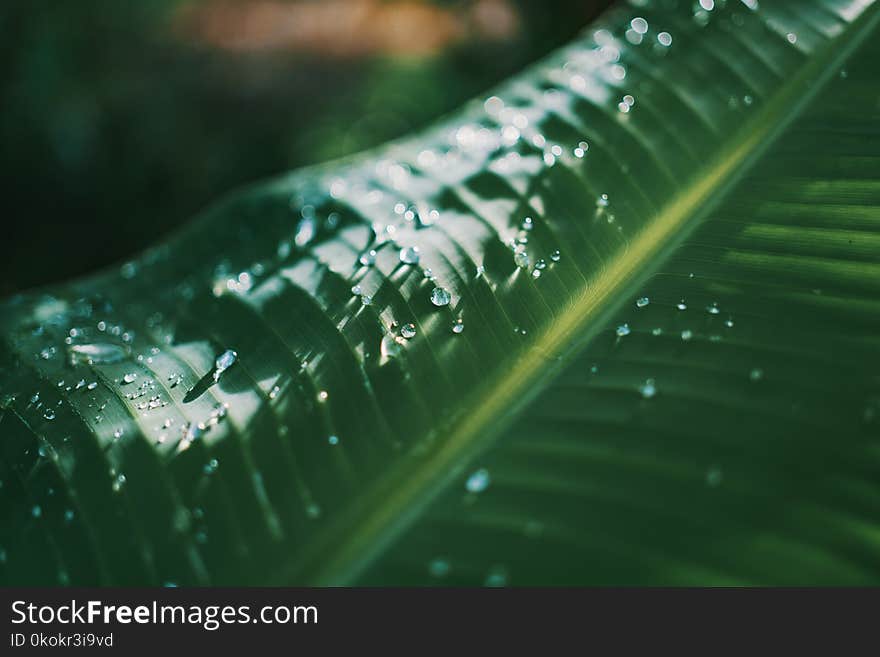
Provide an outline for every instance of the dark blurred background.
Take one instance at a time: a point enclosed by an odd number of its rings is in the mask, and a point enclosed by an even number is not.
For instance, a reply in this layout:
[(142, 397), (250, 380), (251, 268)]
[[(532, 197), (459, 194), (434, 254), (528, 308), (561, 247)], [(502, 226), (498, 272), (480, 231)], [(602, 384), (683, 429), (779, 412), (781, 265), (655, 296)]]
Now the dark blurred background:
[(163, 236), (218, 196), (236, 186), (293, 168), (354, 152), (415, 130), (570, 39), (609, 1), (603, 0), (136, 0), (4, 0), (0, 5), (0, 82), (4, 240), (0, 295), (80, 274), (122, 260)]

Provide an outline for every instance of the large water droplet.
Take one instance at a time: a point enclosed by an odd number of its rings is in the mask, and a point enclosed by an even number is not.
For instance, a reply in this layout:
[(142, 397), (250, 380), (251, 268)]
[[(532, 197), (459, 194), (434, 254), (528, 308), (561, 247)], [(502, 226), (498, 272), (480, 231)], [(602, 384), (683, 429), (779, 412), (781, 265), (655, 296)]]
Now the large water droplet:
[(448, 305), (451, 301), (451, 293), (446, 289), (440, 286), (433, 288), (430, 299), (433, 305), (440, 307)]
[(412, 323), (407, 323), (402, 326), (400, 331), (402, 336), (407, 339), (413, 338), (416, 334), (416, 326)]
[(215, 367), (213, 377), (215, 382), (218, 381), (222, 374), (236, 362), (238, 354), (235, 350), (228, 349), (215, 359)]
[(650, 302), (649, 297), (645, 296), (643, 296), (636, 300), (636, 304), (635, 304), (637, 308), (643, 308), (647, 306)]

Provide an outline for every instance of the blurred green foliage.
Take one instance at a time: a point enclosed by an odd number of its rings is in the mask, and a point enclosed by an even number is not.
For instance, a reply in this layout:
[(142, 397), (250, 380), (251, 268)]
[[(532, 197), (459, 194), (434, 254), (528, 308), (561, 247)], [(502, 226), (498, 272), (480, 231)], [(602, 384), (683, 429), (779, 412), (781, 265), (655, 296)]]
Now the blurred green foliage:
[[(521, 19), (515, 37), (490, 43), (465, 41), (449, 46), (435, 56), (332, 58), (323, 55), (272, 51), (245, 54), (213, 49), (182, 36), (172, 22), (182, 0), (141, 0), (132, 3), (115, 0), (6, 0), (0, 7), (0, 24), (7, 52), (0, 59), (0, 133), (9, 243), (0, 280), (0, 294), (87, 272), (125, 258), (160, 237), (229, 189), (288, 169), (365, 149), (419, 127), (569, 39), (605, 3), (568, 0), (555, 3), (552, 13), (538, 0), (518, 0), (511, 5)], [(467, 2), (437, 2), (449, 11), (466, 9)]]

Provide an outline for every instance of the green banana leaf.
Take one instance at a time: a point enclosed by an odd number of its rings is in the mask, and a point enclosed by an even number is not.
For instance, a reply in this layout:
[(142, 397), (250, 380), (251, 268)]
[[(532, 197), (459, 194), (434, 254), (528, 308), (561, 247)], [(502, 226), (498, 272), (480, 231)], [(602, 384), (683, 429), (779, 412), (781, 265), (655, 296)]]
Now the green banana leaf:
[(5, 584), (436, 584), (859, 584), (880, 582), (880, 127), (878, 11), (868, 0), (640, 2), (616, 5), (570, 45), (423, 133), (360, 156), (297, 172), (231, 195), (169, 239), (114, 270), (8, 299), (0, 317), (0, 580)]

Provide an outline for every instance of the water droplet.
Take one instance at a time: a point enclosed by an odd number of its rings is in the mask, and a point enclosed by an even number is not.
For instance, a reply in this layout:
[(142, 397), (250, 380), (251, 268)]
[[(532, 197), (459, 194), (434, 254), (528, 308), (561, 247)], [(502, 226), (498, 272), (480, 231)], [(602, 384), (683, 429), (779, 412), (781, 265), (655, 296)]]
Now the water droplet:
[(720, 313), (720, 310), (716, 302), (713, 302), (713, 303), (707, 306), (706, 309), (709, 314), (716, 315)]
[(596, 202), (596, 206), (600, 208), (604, 208), (608, 207), (610, 202), (608, 194), (603, 193), (597, 198)]
[(351, 293), (355, 296), (359, 296), (362, 294), (362, 290), (361, 286), (356, 284), (356, 285), (352, 286), (351, 289)]
[(134, 373), (127, 373), (123, 376), (122, 380), (122, 384), (129, 384), (133, 383), (136, 379), (138, 374)]
[(725, 326), (729, 328), (732, 328), (734, 325), (734, 321), (731, 319), (733, 318), (728, 318), (725, 322)]
[(399, 338), (387, 333), (382, 339), (380, 345), (380, 353), (383, 359), (391, 359), (399, 356), (401, 347), (400, 348)]
[(119, 439), (124, 433), (123, 429), (119, 428), (118, 428), (114, 431), (113, 435), (115, 439)]
[(215, 382), (218, 381), (222, 374), (236, 362), (238, 355), (236, 351), (228, 349), (215, 359), (215, 367), (213, 377)]
[(56, 415), (54, 410), (47, 408), (44, 412), (43, 416), (46, 420), (50, 421), (55, 419)]
[(522, 222), (521, 228), (526, 231), (531, 231), (534, 226), (533, 221), (531, 217), (525, 217)]
[(449, 291), (442, 287), (435, 287), (432, 291), (430, 299), (433, 305), (440, 307), (448, 305), (451, 301), (451, 295)]
[(42, 510), (41, 506), (37, 505), (34, 505), (31, 510), (31, 515), (35, 518), (40, 518), (42, 515)]
[(649, 378), (640, 386), (639, 390), (643, 398), (648, 399), (653, 398), (656, 394), (657, 391), (654, 378)]
[(333, 446), (337, 445), (339, 443), (339, 439), (338, 436), (334, 435), (330, 435), (328, 438), (328, 443)]
[(684, 341), (689, 341), (693, 337), (693, 333), (690, 329), (686, 329), (681, 332), (681, 339)]
[(377, 255), (376, 250), (372, 249), (360, 254), (359, 261), (361, 265), (366, 266), (372, 266), (375, 262)]
[(687, 306), (684, 300), (681, 300), (676, 306), (679, 311), (683, 311), (687, 309)]
[(544, 259), (540, 259), (536, 261), (535, 265), (535, 269), (541, 271), (539, 270), (543, 270), (547, 267), (547, 263)]
[(451, 568), (449, 562), (441, 558), (435, 558), (429, 564), (428, 569), (431, 576), (438, 578), (442, 578), (449, 574)]
[(631, 20), (630, 24), (632, 29), (638, 34), (643, 35), (647, 33), (648, 29), (648, 22), (644, 18), (640, 17), (636, 17)]
[(468, 478), (465, 485), (466, 489), (467, 490), (472, 493), (479, 493), (485, 491), (488, 487), (490, 483), (490, 475), (487, 469), (481, 468), (472, 473)]
[(409, 265), (417, 265), (420, 260), (420, 249), (416, 246), (402, 248), (399, 253), (399, 258), (402, 263)]
[(711, 487), (717, 487), (722, 483), (723, 479), (723, 473), (719, 467), (713, 466), (707, 470), (706, 475), (706, 484)]
[(559, 262), (561, 258), (561, 254), (559, 250), (555, 250), (550, 254), (550, 259), (554, 262)]
[(659, 44), (664, 47), (670, 47), (672, 42), (672, 37), (670, 33), (664, 31), (657, 34), (657, 39)]
[(368, 306), (372, 304), (373, 300), (372, 296), (365, 294), (361, 296), (361, 304), (364, 306)]
[(462, 333), (464, 329), (464, 325), (463, 320), (461, 318), (454, 320), (452, 327), (452, 332), (456, 334)]
[(508, 571), (504, 566), (498, 565), (494, 565), (489, 569), (485, 581), (485, 587), (503, 587), (507, 585), (508, 581)]
[(328, 397), (329, 399), (329, 394), (326, 390), (322, 390), (318, 393), (317, 397), (318, 401), (322, 403), (327, 401)]
[(759, 381), (763, 379), (764, 373), (762, 369), (758, 368), (755, 368), (750, 371), (749, 377), (751, 381), (755, 382)]
[[(295, 244), (299, 247), (303, 247), (309, 244), (315, 236), (317, 227), (315, 219), (313, 215), (309, 213), (309, 216), (304, 216), (299, 222), (296, 229), (294, 239)], [(302, 212), (305, 214), (305, 207)]]
[(65, 521), (69, 524), (73, 521), (75, 517), (75, 512), (71, 509), (69, 509), (65, 511), (64, 516)]
[(642, 308), (646, 306), (650, 303), (649, 297), (645, 296), (638, 299), (637, 299), (635, 304), (637, 308)]
[(631, 332), (631, 330), (627, 323), (623, 323), (625, 324), (619, 325), (616, 329), (616, 335), (619, 337), (623, 337), (629, 335)]
[(137, 271), (137, 265), (133, 262), (126, 262), (121, 266), (120, 271), (121, 276), (126, 279), (131, 279), (136, 275)]
[(217, 470), (219, 464), (218, 459), (213, 458), (204, 466), (203, 471), (207, 476), (213, 473)]
[(122, 488), (126, 482), (126, 478), (124, 474), (119, 474), (115, 479), (113, 483), (112, 488), (114, 492), (119, 492)]
[(523, 251), (518, 251), (514, 253), (514, 262), (517, 267), (524, 268), (528, 268), (530, 263), (530, 258), (527, 252)]
[(416, 326), (412, 323), (407, 323), (402, 326), (400, 332), (402, 337), (409, 339), (415, 337), (416, 333)]
[(484, 103), (484, 108), (487, 113), (491, 115), (495, 115), (499, 113), (503, 110), (504, 106), (504, 101), (500, 98), (496, 96), (490, 96)]

